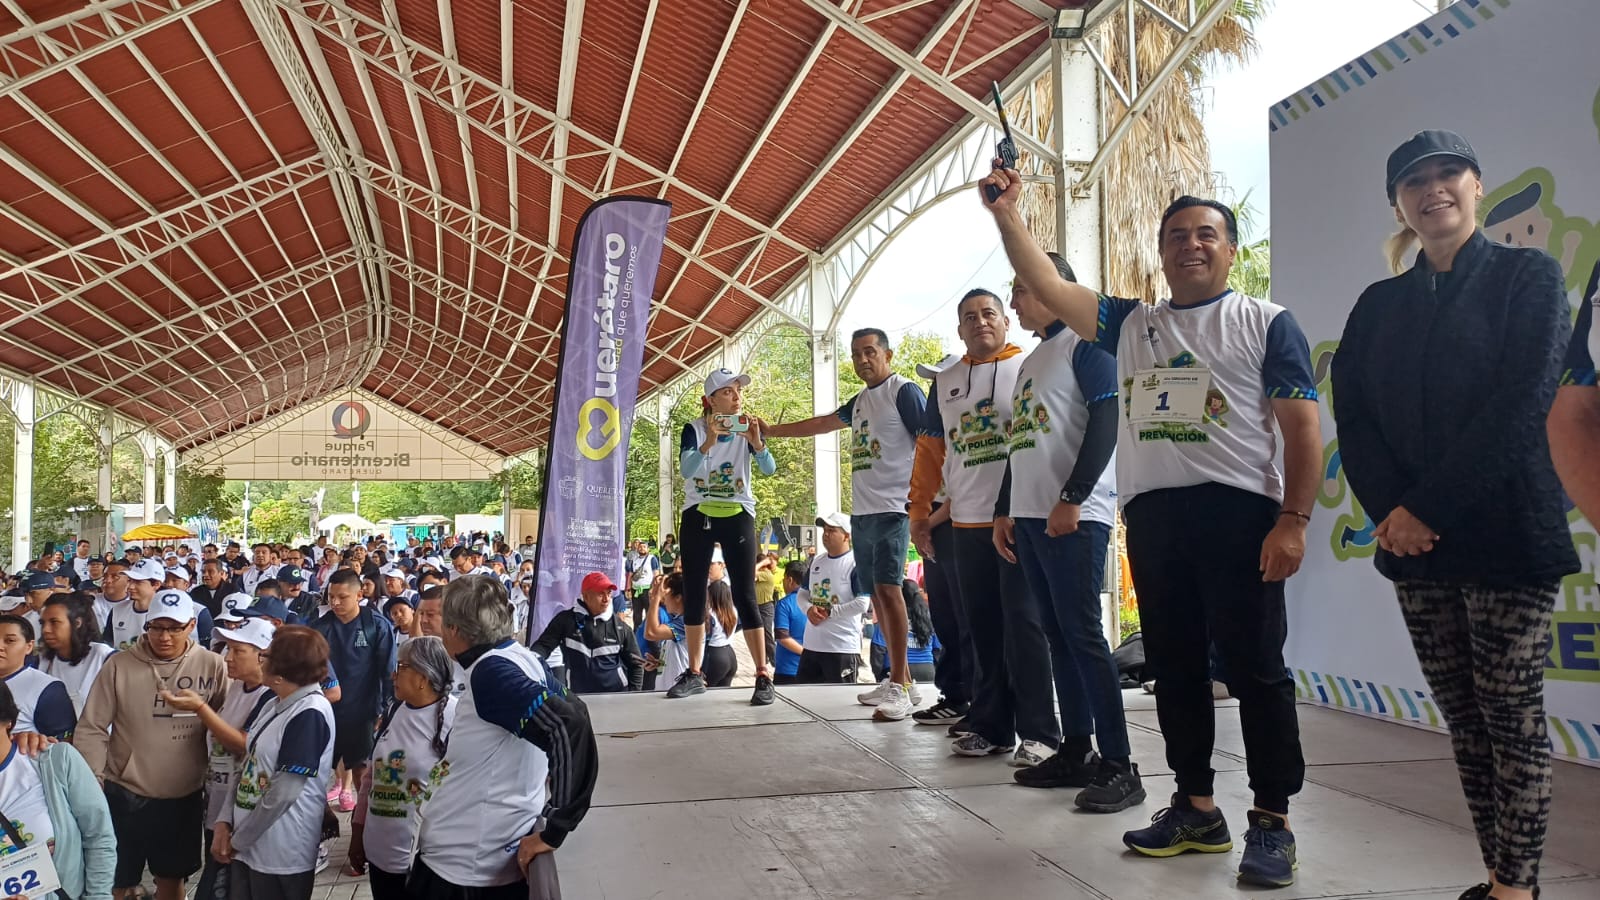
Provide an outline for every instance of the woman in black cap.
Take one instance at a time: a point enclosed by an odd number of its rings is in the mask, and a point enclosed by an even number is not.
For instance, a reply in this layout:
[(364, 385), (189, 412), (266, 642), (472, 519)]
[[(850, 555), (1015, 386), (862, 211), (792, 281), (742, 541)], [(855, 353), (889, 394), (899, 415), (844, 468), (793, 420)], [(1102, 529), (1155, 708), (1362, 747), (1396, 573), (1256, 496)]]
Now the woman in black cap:
[[(1400, 145), (1387, 160), (1388, 196), (1401, 228), (1386, 248), (1396, 277), (1370, 285), (1355, 304), (1331, 368), (1333, 407), (1346, 477), (1357, 498), (1378, 524), (1376, 566), (1394, 584), (1421, 668), (1446, 719), (1489, 880), (1466, 891), (1463, 899), (1534, 897), (1551, 796), (1551, 769), (1543, 695), (1544, 661), (1550, 644), (1552, 609), (1560, 578), (1579, 569), (1543, 425), (1554, 395), (1570, 327), (1560, 264), (1541, 250), (1493, 244), (1475, 225), (1482, 188), (1478, 158), (1465, 139), (1448, 131), (1423, 131)], [(1400, 271), (1413, 242), (1422, 246), (1411, 268)]]

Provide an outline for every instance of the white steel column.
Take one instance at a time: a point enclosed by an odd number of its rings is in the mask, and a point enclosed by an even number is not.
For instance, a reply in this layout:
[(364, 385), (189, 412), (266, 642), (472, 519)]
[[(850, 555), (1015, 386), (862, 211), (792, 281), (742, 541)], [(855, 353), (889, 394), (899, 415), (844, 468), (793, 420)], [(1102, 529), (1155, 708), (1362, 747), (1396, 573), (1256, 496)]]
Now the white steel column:
[(112, 414), (109, 409), (101, 409), (97, 425), (97, 460), (96, 505), (104, 511), (104, 521), (101, 538), (94, 545), (96, 552), (103, 552), (113, 548), (112, 521), (111, 513), (113, 472), (112, 461), (115, 424)]
[(177, 466), (177, 451), (169, 444), (162, 451), (164, 471), (163, 492), (163, 501), (169, 510), (175, 522), (178, 521), (177, 502), (176, 470)]
[[(838, 302), (837, 263), (831, 260), (825, 263), (813, 263), (810, 276), (813, 415), (829, 414), (839, 407), (837, 361), (837, 338), (833, 328), (833, 318)], [(841, 510), (839, 431), (832, 430), (814, 438), (814, 481), (817, 515)]]
[(14, 420), (13, 501), (11, 571), (19, 570), (34, 559), (31, 548), (33, 459), (35, 414), (34, 387), (30, 381), (14, 380), (10, 394), (11, 410)]
[(1068, 186), (1084, 173), (1085, 165), (1065, 162), (1093, 159), (1100, 143), (1103, 123), (1100, 102), (1101, 84), (1094, 61), (1083, 41), (1052, 41), (1052, 78), (1055, 142), (1064, 164), (1056, 166), (1056, 217), (1057, 251), (1067, 259), (1079, 281), (1097, 290), (1103, 286), (1103, 224), (1101, 191), (1097, 182), (1069, 195)]
[(658, 543), (669, 533), (676, 533), (676, 510), (674, 500), (674, 491), (676, 484), (676, 436), (672, 434), (671, 419), (673, 404), (672, 398), (664, 390), (656, 392), (656, 420), (658, 429), (658, 532), (656, 536)]
[(137, 438), (142, 457), (143, 485), (142, 497), (143, 511), (143, 524), (151, 524), (155, 521), (156, 497), (156, 457), (158, 450), (154, 437), (147, 432), (141, 432)]

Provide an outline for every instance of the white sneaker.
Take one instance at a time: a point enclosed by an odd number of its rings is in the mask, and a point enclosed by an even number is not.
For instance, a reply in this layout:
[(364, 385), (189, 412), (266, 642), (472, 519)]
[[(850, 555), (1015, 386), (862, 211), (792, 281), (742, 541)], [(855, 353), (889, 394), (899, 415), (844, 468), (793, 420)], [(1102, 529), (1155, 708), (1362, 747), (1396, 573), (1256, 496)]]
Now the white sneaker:
[[(878, 706), (890, 696), (891, 689), (895, 687), (887, 677), (875, 686), (872, 690), (858, 694), (857, 700), (861, 705), (872, 706)], [(910, 687), (910, 701), (913, 707), (918, 706), (922, 703), (922, 695), (914, 682)]]
[(910, 715), (915, 708), (915, 704), (904, 686), (897, 684), (890, 684), (887, 696), (878, 704), (872, 718), (877, 721), (900, 721)]
[(316, 861), (314, 868), (314, 874), (323, 872), (329, 866), (329, 854), (327, 842), (319, 843)]
[(1055, 755), (1056, 751), (1048, 746), (1036, 741), (1024, 740), (1018, 746), (1010, 763), (1013, 767), (1024, 768), (1032, 767), (1041, 763)]
[(858, 701), (861, 705), (872, 706), (877, 706), (886, 699), (892, 686), (891, 681), (886, 677), (872, 689), (857, 695)]

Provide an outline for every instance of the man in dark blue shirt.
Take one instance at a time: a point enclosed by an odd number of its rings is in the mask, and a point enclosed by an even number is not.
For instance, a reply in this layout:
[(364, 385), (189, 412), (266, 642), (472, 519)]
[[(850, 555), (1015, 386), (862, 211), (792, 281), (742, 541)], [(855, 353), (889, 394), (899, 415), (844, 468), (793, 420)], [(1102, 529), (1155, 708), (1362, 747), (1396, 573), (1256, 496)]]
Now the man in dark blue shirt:
[(373, 749), (374, 725), (381, 711), (393, 703), (393, 676), (397, 661), (397, 643), (391, 623), (369, 606), (361, 606), (361, 576), (351, 569), (342, 569), (331, 575), (326, 597), (330, 610), (311, 625), (329, 641), (331, 667), (338, 673), (342, 692), (339, 701), (332, 703), (335, 722), (334, 760), (337, 780), (328, 794), (329, 803), (336, 803), (343, 812), (355, 808), (355, 789)]

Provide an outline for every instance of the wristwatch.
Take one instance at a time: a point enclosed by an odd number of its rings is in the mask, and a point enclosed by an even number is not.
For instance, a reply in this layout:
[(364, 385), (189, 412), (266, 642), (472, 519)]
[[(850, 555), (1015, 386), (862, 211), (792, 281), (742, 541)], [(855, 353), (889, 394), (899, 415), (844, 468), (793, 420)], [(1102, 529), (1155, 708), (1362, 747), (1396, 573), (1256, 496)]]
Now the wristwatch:
[(1069, 485), (1064, 487), (1060, 493), (1059, 498), (1062, 502), (1073, 504), (1081, 504), (1087, 497), (1088, 492), (1080, 489), (1075, 489), (1073, 486)]

